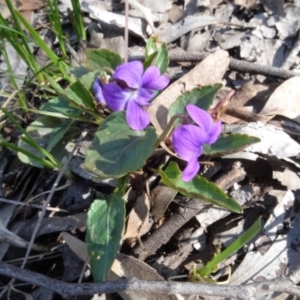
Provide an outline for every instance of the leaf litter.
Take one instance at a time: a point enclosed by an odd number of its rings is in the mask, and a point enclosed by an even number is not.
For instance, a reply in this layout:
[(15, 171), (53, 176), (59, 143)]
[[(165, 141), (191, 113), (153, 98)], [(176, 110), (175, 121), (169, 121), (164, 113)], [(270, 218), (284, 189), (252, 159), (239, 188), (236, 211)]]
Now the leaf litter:
[[(219, 276), (224, 276), (228, 266), (232, 266), (231, 286), (291, 275), (299, 282), (299, 257), (297, 253), (299, 220), (299, 131), (298, 127), (300, 111), (298, 96), (299, 77), (283, 80), (269, 76), (234, 70), (230, 69), (230, 57), (271, 67), (287, 67), (293, 70), (299, 70), (299, 56), (296, 50), (300, 10), (299, 1), (283, 4), (283, 1), (262, 1), (262, 5), (255, 1), (212, 1), (142, 1), (130, 11), (129, 28), (132, 38), (128, 53), (135, 55), (143, 54), (144, 41), (148, 38), (152, 26), (162, 41), (167, 43), (169, 48), (185, 55), (193, 51), (203, 51), (209, 54), (202, 62), (194, 63), (171, 62), (168, 71), (170, 75), (176, 67), (177, 74), (171, 85), (156, 98), (150, 108), (151, 120), (158, 134), (166, 126), (164, 120), (174, 100), (184, 92), (200, 86), (222, 83), (223, 86), (216, 97), (218, 101), (233, 88), (237, 91), (229, 102), (229, 107), (243, 111), (238, 115), (231, 112), (223, 116), (223, 121), (231, 126), (230, 133), (246, 133), (260, 138), (261, 142), (248, 147), (235, 154), (230, 154), (217, 161), (219, 168), (208, 177), (219, 184), (228, 194), (242, 205), (244, 213), (237, 216), (224, 210), (190, 200), (173, 191), (159, 190), (159, 185), (150, 183), (150, 195), (145, 190), (128, 203), (126, 216), (127, 222), (123, 246), (112, 267), (111, 281), (123, 277), (150, 280), (166, 280), (171, 276), (187, 274), (193, 264), (205, 263), (211, 259), (218, 247), (226, 247), (247, 229), (260, 214), (264, 216), (264, 227), (261, 234), (240, 251), (219, 266)], [(72, 169), (78, 174), (78, 180), (67, 187), (56, 190), (54, 200), (51, 204), (58, 212), (49, 212), (43, 221), (34, 250), (38, 251), (38, 258), (32, 257), (32, 261), (41, 260), (45, 270), (40, 270), (36, 267), (25, 267), (52, 276), (65, 274), (67, 266), (74, 276), (65, 280), (78, 280), (81, 275), (72, 259), (67, 263), (68, 252), (63, 252), (63, 246), (71, 249), (83, 262), (87, 263), (86, 245), (82, 242), (85, 228), (87, 201), (91, 192), (101, 195), (109, 195), (115, 185), (106, 181), (92, 182), (76, 161)], [(123, 55), (124, 41), (122, 36), (125, 23), (123, 5), (114, 1), (85, 1), (82, 4), (91, 34), (91, 44), (97, 47), (107, 47)], [(21, 164), (16, 158), (7, 163), (1, 155), (1, 162), (5, 167), (1, 174), (3, 198), (42, 205), (45, 200), (43, 193), (52, 189), (54, 172), (28, 169), (32, 176), (17, 168)], [(32, 234), (39, 209), (27, 206), (16, 209), (13, 203), (8, 208), (1, 204), (1, 259), (8, 262), (22, 260), (23, 254), (19, 247), (25, 247)], [(9, 50), (9, 58), (12, 63), (14, 74), (24, 74), (23, 63), (13, 52)], [(124, 299), (154, 299), (155, 294), (123, 292), (119, 295)], [(40, 9), (41, 5), (35, 1), (24, 9), (31, 11)], [(91, 280), (82, 263), (82, 275), (80, 280), (87, 281)], [(81, 145), (83, 150), (75, 155), (79, 159), (85, 156), (84, 143), (90, 142), (86, 138)], [(171, 220), (179, 220), (182, 216), (187, 220), (169, 223), (173, 226), (171, 232), (166, 225)], [(275, 294), (266, 292), (261, 299), (275, 299)], [(247, 112), (259, 122), (250, 122), (243, 112)], [(9, 16), (5, 4), (1, 2), (2, 14)], [(6, 90), (7, 84), (1, 75), (1, 89)], [(7, 70), (1, 55), (1, 70)], [(48, 253), (39, 250), (40, 245), (49, 249)], [(258, 171), (262, 163), (266, 168), (264, 173)], [(206, 165), (204, 172), (208, 174), (212, 166)], [(69, 1), (61, 1), (65, 8), (70, 6)], [(13, 133), (10, 138), (18, 140), (18, 134)], [(30, 197), (42, 194), (31, 202)], [(128, 238), (135, 239), (135, 243), (128, 243)], [(77, 187), (89, 185), (89, 190)], [(51, 259), (42, 260), (46, 253)], [(176, 296), (165, 296), (167, 300)], [(23, 78), (17, 83), (22, 85)], [(288, 299), (284, 293), (282, 299)], [(138, 258), (133, 258), (132, 251)]]

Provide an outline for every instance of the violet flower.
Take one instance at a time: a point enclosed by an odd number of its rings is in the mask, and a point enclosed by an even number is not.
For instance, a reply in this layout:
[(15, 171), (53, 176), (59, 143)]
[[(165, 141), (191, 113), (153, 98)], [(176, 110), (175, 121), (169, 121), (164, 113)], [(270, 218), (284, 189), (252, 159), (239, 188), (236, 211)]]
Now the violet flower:
[(198, 158), (203, 152), (203, 144), (213, 144), (218, 138), (222, 130), (221, 121), (214, 123), (213, 119), (210, 114), (194, 105), (189, 104), (186, 107), (188, 113), (191, 118), (197, 125), (188, 124), (179, 126), (174, 132), (172, 136), (173, 146), (176, 152), (182, 159), (187, 161), (187, 165), (183, 172), (182, 179), (184, 181), (190, 181), (199, 172), (200, 166), (198, 162)]
[(93, 88), (96, 100), (99, 103), (104, 107), (107, 105), (103, 95), (102, 87), (102, 83), (100, 79), (98, 77), (93, 84), (92, 88)]
[(144, 130), (150, 123), (150, 117), (146, 109), (150, 104), (149, 101), (155, 96), (156, 91), (164, 89), (169, 84), (169, 78), (165, 75), (160, 75), (159, 67), (153, 66), (148, 67), (144, 73), (143, 64), (139, 61), (134, 61), (118, 66), (111, 78), (111, 82), (106, 84), (102, 84), (98, 81), (94, 82), (93, 88), (96, 95), (96, 99), (100, 102), (104, 100), (108, 106), (113, 111), (117, 111), (126, 110), (126, 119), (129, 126), (135, 130)]

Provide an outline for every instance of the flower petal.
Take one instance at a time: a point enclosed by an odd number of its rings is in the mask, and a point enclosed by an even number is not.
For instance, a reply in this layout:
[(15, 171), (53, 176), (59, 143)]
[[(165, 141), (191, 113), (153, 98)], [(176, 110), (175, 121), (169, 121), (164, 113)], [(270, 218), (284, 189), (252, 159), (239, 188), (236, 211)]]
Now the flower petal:
[(222, 130), (222, 125), (221, 121), (218, 121), (218, 122), (214, 124), (214, 125), (209, 133), (209, 139), (205, 142), (208, 144), (213, 144), (218, 138)]
[(198, 162), (197, 157), (193, 159), (189, 160), (186, 167), (183, 172), (182, 176), (182, 180), (186, 182), (187, 182), (193, 179), (197, 174), (200, 168), (200, 164)]
[(211, 130), (213, 126), (213, 119), (210, 114), (208, 114), (205, 110), (201, 109), (194, 105), (190, 104), (189, 103), (186, 107), (187, 111), (189, 115), (197, 125), (209, 133)]
[(103, 91), (104, 99), (105, 99), (108, 106), (112, 111), (117, 111), (124, 110), (126, 107), (127, 102), (131, 95), (131, 91), (128, 89), (123, 90), (120, 86), (115, 83), (109, 83), (105, 85), (104, 84)]
[(151, 91), (141, 88), (138, 91), (138, 93), (136, 99), (135, 99), (138, 104), (142, 106), (148, 106), (150, 105), (149, 101), (154, 97), (155, 93), (156, 92)]
[(161, 90), (165, 88), (169, 83), (170, 80), (168, 76), (164, 75), (162, 75), (161, 77), (159, 68), (155, 66), (151, 66), (147, 68), (142, 77), (142, 87), (146, 89), (153, 90)]
[(150, 118), (149, 113), (139, 106), (137, 102), (133, 100), (129, 100), (128, 103), (126, 114), (126, 119), (128, 124), (131, 129), (136, 130), (142, 130), (146, 128), (150, 123)]
[(121, 80), (125, 82), (126, 82), (127, 86), (134, 89), (140, 88), (143, 71), (143, 64), (139, 61), (131, 61), (133, 62), (124, 63), (117, 67), (115, 72), (112, 77), (115, 79)]
[(101, 84), (99, 79), (96, 79), (94, 82), (92, 87), (95, 95), (96, 100), (104, 106), (106, 106), (106, 102), (104, 98), (102, 89)]
[(208, 138), (208, 134), (203, 130), (197, 126), (188, 124), (190, 125), (183, 125), (178, 127), (174, 132), (172, 136), (173, 145), (174, 149), (179, 156), (185, 160), (189, 161), (196, 156), (197, 158), (202, 154), (203, 150), (202, 146), (204, 142)]

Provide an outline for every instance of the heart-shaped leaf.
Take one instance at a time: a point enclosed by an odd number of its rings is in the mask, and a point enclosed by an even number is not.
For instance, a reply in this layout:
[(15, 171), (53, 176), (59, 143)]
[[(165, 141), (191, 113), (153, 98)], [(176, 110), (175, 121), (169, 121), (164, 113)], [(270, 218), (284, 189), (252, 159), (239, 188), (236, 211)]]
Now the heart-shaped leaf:
[(182, 174), (179, 169), (177, 164), (174, 162), (170, 162), (168, 166), (165, 170), (160, 169), (159, 172), (160, 175), (164, 184), (176, 190), (182, 194), (188, 197), (193, 198), (200, 199), (204, 201), (227, 209), (233, 212), (237, 212), (238, 213), (242, 212), (242, 209), (238, 202), (233, 199), (229, 197), (217, 186), (203, 177), (198, 176), (194, 177), (191, 181), (187, 182), (182, 181)]
[(47, 111), (60, 113), (64, 114), (69, 115), (79, 116), (82, 112), (83, 111), (76, 108), (70, 106), (70, 102), (60, 96), (57, 97), (50, 100), (46, 103), (41, 106), (39, 110), (42, 111)]
[(200, 108), (204, 110), (208, 110), (208, 109), (212, 103), (215, 96), (218, 91), (222, 86), (222, 84), (218, 83), (216, 84), (207, 86), (203, 86), (200, 88), (195, 88), (190, 91), (185, 92), (185, 93), (177, 98), (170, 108), (169, 113), (170, 116), (172, 116), (179, 113), (183, 113), (187, 114), (186, 107), (187, 104), (193, 104)]
[(261, 141), (260, 140), (259, 138), (250, 136), (245, 134), (232, 134), (226, 137), (220, 137), (214, 144), (210, 145), (204, 145), (204, 153), (208, 155), (213, 155), (218, 156), (233, 153), (238, 151), (250, 145)]
[(126, 121), (124, 112), (118, 112), (116, 113), (112, 113), (100, 126), (94, 137), (93, 141), (87, 152), (85, 160), (85, 166), (86, 170), (101, 178), (118, 178), (130, 172), (135, 171), (144, 166), (145, 162), (154, 151), (154, 144), (157, 138), (154, 127), (149, 127), (144, 131), (135, 131), (130, 129)]
[(86, 63), (87, 65), (91, 70), (100, 71), (100, 69), (104, 67), (108, 67), (114, 69), (119, 65), (122, 64), (122, 59), (120, 55), (115, 52), (105, 49), (89, 49), (86, 53)]
[(91, 90), (94, 82), (97, 78), (99, 75), (99, 71), (95, 71), (93, 72), (89, 72), (85, 74), (78, 79), (84, 86), (87, 90)]

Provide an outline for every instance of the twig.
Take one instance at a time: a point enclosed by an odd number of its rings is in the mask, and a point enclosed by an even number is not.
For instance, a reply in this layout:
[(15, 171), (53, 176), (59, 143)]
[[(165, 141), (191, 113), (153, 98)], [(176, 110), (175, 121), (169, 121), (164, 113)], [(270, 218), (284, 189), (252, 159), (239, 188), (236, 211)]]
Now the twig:
[(226, 114), (244, 121), (249, 122), (255, 122), (260, 121), (264, 123), (270, 120), (274, 115), (261, 115), (257, 114), (241, 109), (237, 108), (230, 104), (229, 104), (225, 112)]
[[(247, 73), (260, 74), (268, 76), (279, 77), (277, 78), (287, 79), (295, 76), (299, 76), (300, 72), (292, 71), (281, 68), (273, 67), (244, 61), (236, 59), (231, 57), (230, 60), (229, 68), (240, 72)], [(171, 53), (169, 57), (170, 61), (181, 61), (196, 62), (201, 61), (207, 57), (210, 53)], [(141, 55), (139, 56), (130, 57), (129, 60), (144, 60), (144, 56)]]
[(49, 289), (65, 297), (84, 295), (91, 295), (103, 293), (113, 293), (121, 291), (141, 291), (149, 293), (178, 294), (192, 294), (206, 296), (211, 296), (241, 299), (257, 299), (258, 295), (264, 295), (267, 293), (280, 292), (284, 292), (300, 298), (300, 288), (295, 285), (291, 280), (282, 277), (274, 280), (267, 281), (246, 285), (236, 286), (203, 284), (184, 282), (150, 281), (142, 281), (134, 279), (130, 279), (101, 283), (88, 283), (80, 284), (63, 282), (32, 271), (21, 269), (5, 263), (0, 262), (0, 274), (12, 277), (16, 279), (24, 281), (28, 283)]

